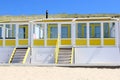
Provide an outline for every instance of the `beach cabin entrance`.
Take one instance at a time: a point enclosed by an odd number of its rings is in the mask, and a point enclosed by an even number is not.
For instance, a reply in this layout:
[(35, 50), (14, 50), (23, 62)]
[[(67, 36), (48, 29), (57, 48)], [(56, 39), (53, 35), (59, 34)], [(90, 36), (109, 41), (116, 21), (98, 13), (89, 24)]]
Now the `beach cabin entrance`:
[(71, 24), (61, 24), (61, 45), (71, 45)]
[(29, 39), (28, 29), (29, 31), (28, 26), (28, 24), (21, 24), (19, 25), (17, 30), (18, 34), (17, 38), (18, 40), (16, 41), (18, 41), (17, 45), (18, 43), (18, 47), (28, 47), (29, 45), (29, 41), (31, 41), (27, 39)]

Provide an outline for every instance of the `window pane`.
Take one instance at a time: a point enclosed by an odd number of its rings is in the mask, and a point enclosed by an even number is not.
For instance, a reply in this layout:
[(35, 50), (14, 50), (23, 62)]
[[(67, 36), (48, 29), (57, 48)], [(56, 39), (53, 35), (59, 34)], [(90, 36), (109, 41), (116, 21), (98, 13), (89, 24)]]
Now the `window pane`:
[(115, 23), (105, 23), (103, 24), (104, 28), (104, 38), (114, 38), (115, 36)]
[(1, 40), (3, 36), (2, 35), (2, 31), (3, 25), (1, 23), (0, 28), (0, 38)]
[(95, 38), (100, 38), (100, 27), (99, 26), (95, 26)]
[(19, 25), (19, 39), (27, 39), (28, 37), (28, 25)]
[(15, 38), (16, 36), (16, 24), (12, 24), (12, 37)]
[(77, 35), (76, 33), (77, 37), (78, 38), (86, 38), (86, 30), (87, 32), (86, 27), (86, 23), (78, 23), (77, 28), (77, 33), (76, 31)]
[(56, 24), (48, 24), (47, 27), (48, 25), (47, 30), (47, 37), (50, 38), (57, 38), (58, 36), (58, 25)]
[(36, 39), (44, 39), (44, 24), (36, 24), (35, 26), (34, 24), (33, 33), (33, 38)]
[(100, 23), (90, 23), (90, 38), (100, 38), (101, 34), (101, 28)]
[(25, 28), (24, 27), (20, 27), (19, 30), (19, 39), (25, 39)]
[(62, 24), (61, 27), (61, 38), (71, 38), (71, 25), (69, 24)]
[(109, 27), (109, 23), (105, 23), (103, 24), (104, 28), (104, 38), (108, 38), (110, 36)]
[(62, 34), (62, 36), (61, 34), (62, 38), (68, 38), (68, 27), (63, 27), (61, 28)]
[(10, 25), (12, 24), (6, 24), (5, 27), (5, 38), (8, 39), (15, 39), (16, 31), (16, 25), (14, 24)]
[(50, 39), (51, 38), (57, 38), (57, 36), (58, 32), (56, 31), (58, 31), (57, 28), (58, 27), (51, 27)]

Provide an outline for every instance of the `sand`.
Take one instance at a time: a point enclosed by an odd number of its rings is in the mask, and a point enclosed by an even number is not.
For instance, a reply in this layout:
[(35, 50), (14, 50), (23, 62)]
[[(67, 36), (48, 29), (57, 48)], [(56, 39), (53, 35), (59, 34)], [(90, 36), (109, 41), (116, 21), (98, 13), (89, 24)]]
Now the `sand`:
[(61, 67), (36, 67), (32, 66), (28, 67), (27, 65), (27, 67), (21, 66), (1, 66), (0, 69), (0, 80), (120, 80), (120, 69), (118, 68), (114, 69), (98, 68), (80, 68), (76, 67), (78, 68)]

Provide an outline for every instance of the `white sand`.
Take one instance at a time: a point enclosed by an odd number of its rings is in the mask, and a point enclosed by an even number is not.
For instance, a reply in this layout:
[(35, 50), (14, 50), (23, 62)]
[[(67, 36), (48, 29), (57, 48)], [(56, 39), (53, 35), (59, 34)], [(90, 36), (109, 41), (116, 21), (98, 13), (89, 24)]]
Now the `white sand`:
[(18, 67), (20, 66), (12, 67), (14, 66), (8, 67), (9, 66), (5, 67), (7, 66), (4, 67), (0, 67), (0, 80), (120, 80), (120, 69), (106, 69), (102, 68), (104, 69), (98, 68), (100, 69), (94, 68), (76, 68), (60, 67), (20, 67), (22, 66)]

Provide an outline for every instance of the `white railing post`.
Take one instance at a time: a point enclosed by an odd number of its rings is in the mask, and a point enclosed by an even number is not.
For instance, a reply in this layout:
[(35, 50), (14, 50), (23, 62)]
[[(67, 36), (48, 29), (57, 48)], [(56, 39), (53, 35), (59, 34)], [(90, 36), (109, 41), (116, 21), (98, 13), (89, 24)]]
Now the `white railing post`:
[(30, 21), (30, 47), (33, 47), (33, 23), (34, 22)]
[(47, 23), (45, 23), (44, 34), (44, 46), (47, 46)]
[(90, 29), (89, 22), (87, 22), (87, 45), (89, 48), (90, 44)]
[(76, 33), (75, 30), (76, 32), (76, 26), (75, 22), (72, 22), (71, 31), (72, 44), (73, 47), (75, 45), (75, 41), (76, 35), (75, 37)]
[(103, 26), (103, 22), (101, 22), (101, 45), (103, 48), (104, 44), (104, 33), (103, 35), (104, 31), (103, 28), (104, 30)]
[(19, 43), (18, 39), (19, 41), (18, 36), (19, 38), (18, 32), (19, 28), (19, 24), (16, 24), (16, 47), (18, 47), (18, 41)]
[(59, 41), (59, 47), (61, 44), (61, 25), (62, 24), (58, 23), (58, 36), (60, 40)]
[(3, 47), (5, 47), (5, 23), (3, 26)]
[(115, 39), (116, 43), (115, 44), (118, 48), (119, 46), (119, 35), (118, 34), (119, 32), (118, 28), (119, 30), (118, 26), (119, 27), (118, 23), (119, 25), (119, 21), (116, 21), (115, 24)]

